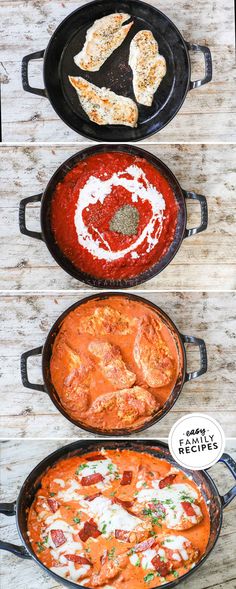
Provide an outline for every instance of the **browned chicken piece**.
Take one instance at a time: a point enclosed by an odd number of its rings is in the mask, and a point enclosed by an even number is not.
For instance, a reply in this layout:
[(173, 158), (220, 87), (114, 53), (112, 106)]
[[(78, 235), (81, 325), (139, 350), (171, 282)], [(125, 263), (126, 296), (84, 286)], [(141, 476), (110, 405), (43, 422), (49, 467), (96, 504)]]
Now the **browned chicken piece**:
[(120, 350), (118, 346), (113, 345), (108, 342), (91, 341), (88, 348), (90, 353), (92, 353), (99, 361), (99, 366), (103, 373), (106, 379), (112, 384), (114, 388), (118, 389), (122, 388), (131, 387), (134, 383), (136, 379), (136, 375), (132, 372), (128, 370), (122, 358)]
[[(91, 406), (87, 415), (98, 414), (104, 412), (108, 409), (110, 410), (115, 409), (119, 418), (123, 420), (123, 423), (127, 425), (133, 423), (137, 418), (151, 415), (159, 408), (159, 404), (154, 396), (150, 392), (143, 388), (135, 385), (132, 389), (124, 389), (116, 392), (103, 394), (95, 400)], [(120, 428), (120, 425), (116, 426)]]
[(168, 384), (171, 380), (173, 376), (173, 362), (169, 350), (161, 336), (158, 321), (147, 315), (141, 319), (134, 346), (134, 358), (137, 364), (142, 371), (146, 383), (151, 387), (160, 387)]
[(81, 320), (79, 327), (79, 333), (87, 333), (91, 335), (101, 335), (114, 334), (127, 335), (131, 333), (134, 326), (134, 321), (122, 314), (117, 310), (111, 307), (107, 306), (105, 307), (97, 307), (92, 315), (86, 317)]
[(79, 408), (82, 414), (87, 410), (89, 406), (90, 400), (89, 388), (85, 384), (81, 384), (82, 379), (79, 370), (75, 370), (64, 380), (64, 395), (62, 395), (66, 397), (66, 403), (67, 407), (71, 412), (75, 411), (78, 412)]
[(111, 580), (118, 576), (121, 571), (127, 566), (128, 562), (128, 558), (127, 554), (120, 554), (114, 560), (109, 560), (107, 555), (104, 559), (98, 574), (93, 574), (89, 582), (92, 587), (98, 587), (107, 584)]
[(83, 413), (88, 409), (90, 401), (89, 386), (91, 376), (91, 372), (94, 366), (92, 360), (87, 356), (83, 356), (74, 351), (66, 344), (64, 348), (65, 353), (68, 357), (68, 365), (70, 366), (71, 370), (64, 381), (63, 392), (61, 398), (66, 400), (66, 404), (71, 413), (71, 415), (75, 410), (78, 415), (78, 408)]

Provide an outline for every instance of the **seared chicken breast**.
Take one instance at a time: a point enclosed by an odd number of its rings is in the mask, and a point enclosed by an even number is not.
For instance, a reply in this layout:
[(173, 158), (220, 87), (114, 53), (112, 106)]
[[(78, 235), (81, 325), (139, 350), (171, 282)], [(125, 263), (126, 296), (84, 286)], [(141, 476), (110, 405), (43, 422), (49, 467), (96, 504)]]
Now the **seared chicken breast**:
[(133, 24), (133, 22), (123, 26), (123, 23), (129, 19), (131, 15), (124, 13), (114, 13), (99, 19), (95, 21), (91, 27), (87, 31), (85, 43), (81, 52), (80, 52), (73, 58), (76, 65), (82, 69), (88, 71), (98, 71), (107, 59), (123, 42)]
[(127, 387), (131, 387), (134, 383), (136, 379), (136, 375), (132, 372), (128, 370), (123, 360), (119, 347), (111, 344), (109, 342), (95, 341), (91, 341), (88, 347), (89, 352), (98, 359), (100, 368), (106, 379), (112, 384), (114, 388), (118, 389)]
[[(108, 411), (114, 411), (119, 419), (122, 418), (125, 425), (131, 424), (138, 418), (152, 415), (159, 407), (159, 405), (155, 397), (150, 392), (143, 388), (135, 385), (133, 388), (120, 390), (116, 392), (108, 393), (99, 396), (92, 404), (87, 414), (87, 417), (97, 415), (98, 419), (104, 415)], [(116, 423), (114, 420), (114, 427), (116, 427)]]
[(138, 111), (136, 104), (132, 99), (119, 95), (104, 87), (100, 88), (84, 79), (81, 77), (77, 77), (69, 76), (69, 80), (71, 84), (75, 89), (79, 98), (82, 107), (91, 121), (99, 125), (123, 125), (133, 127), (137, 127)]
[(129, 64), (133, 72), (133, 86), (134, 92), (137, 102), (146, 106), (151, 106), (153, 101), (153, 97), (163, 78), (166, 74), (166, 62), (164, 57), (159, 54), (158, 44), (150, 30), (141, 30), (133, 38), (130, 45)]
[(79, 327), (79, 333), (87, 333), (91, 335), (103, 335), (112, 334), (127, 335), (132, 332), (132, 320), (131, 320), (119, 311), (111, 307), (107, 306), (97, 307), (94, 312), (90, 315), (82, 318)]
[(160, 387), (166, 385), (171, 381), (173, 374), (173, 364), (169, 349), (163, 340), (160, 333), (159, 324), (155, 319), (147, 315), (142, 318), (138, 332), (135, 340), (134, 349), (134, 358), (137, 364), (142, 371), (146, 383), (151, 387)]

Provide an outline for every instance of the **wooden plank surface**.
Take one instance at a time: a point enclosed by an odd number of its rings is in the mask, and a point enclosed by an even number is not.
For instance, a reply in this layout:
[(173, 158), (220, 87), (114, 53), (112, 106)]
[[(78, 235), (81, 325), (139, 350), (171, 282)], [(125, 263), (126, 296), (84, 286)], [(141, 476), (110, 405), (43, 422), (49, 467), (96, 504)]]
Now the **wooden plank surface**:
[[(157, 424), (145, 431), (145, 437), (161, 436), (165, 437), (176, 420), (187, 412), (203, 411), (219, 420), (227, 436), (236, 436), (236, 411), (234, 390), (236, 383), (235, 363), (236, 357), (235, 325), (236, 313), (236, 293), (154, 293), (144, 293), (145, 297), (160, 306), (173, 320), (181, 333), (202, 337), (206, 343), (208, 354), (208, 372), (200, 378), (185, 384), (178, 400), (170, 412)], [(0, 343), (1, 387), (1, 438), (30, 437), (89, 437), (94, 437), (74, 426), (60, 414), (46, 393), (25, 389), (22, 384), (20, 374), (20, 353), (43, 344), (50, 328), (63, 311), (86, 295), (68, 293), (37, 295), (0, 295), (1, 321)], [(40, 357), (29, 360), (29, 377), (32, 382), (42, 382)], [(199, 369), (198, 349), (188, 346), (187, 354), (189, 371)]]
[[(150, 289), (184, 290), (186, 289), (201, 290), (207, 289), (219, 290), (236, 289), (236, 145), (165, 145), (144, 145), (150, 151), (165, 162), (176, 176), (183, 188), (197, 192), (207, 197), (209, 212), (209, 225), (207, 231), (184, 240), (180, 249), (173, 261), (160, 275), (147, 282), (139, 288)], [(4, 146), (0, 147), (1, 166), (0, 179), (0, 205), (2, 220), (0, 227), (0, 244), (2, 253), (0, 263), (0, 289), (25, 289), (35, 291), (39, 289), (77, 289), (86, 287), (69, 276), (56, 264), (43, 242), (23, 236), (19, 230), (18, 215), (19, 203), (22, 198), (42, 192), (50, 178), (59, 165), (83, 146), (74, 144), (69, 146), (56, 145), (50, 146)], [(39, 204), (32, 204), (27, 209), (27, 226), (39, 231)], [(199, 205), (188, 204), (188, 226), (198, 225), (200, 221)]]
[[(215, 547), (208, 559), (200, 569), (188, 580), (181, 583), (182, 589), (222, 589), (235, 589), (236, 581), (235, 547), (236, 535), (236, 499), (224, 510), (223, 525), (220, 536)], [(55, 450), (68, 442), (62, 439), (60, 441), (28, 440), (20, 440), (1, 442), (1, 462), (2, 484), (1, 501), (8, 502), (15, 500), (26, 477), (38, 462)], [(42, 572), (36, 564), (30, 561), (24, 561), (6, 552), (1, 552), (2, 569), (1, 576), (1, 589), (11, 589), (15, 586), (19, 589), (37, 589), (42, 586), (46, 589), (59, 589), (63, 586), (58, 584), (51, 578)], [(227, 469), (221, 464), (217, 464), (209, 470), (221, 494), (225, 493), (233, 485), (233, 480)], [(7, 541), (20, 544), (14, 517), (8, 518), (2, 515), (0, 535)], [(226, 451), (236, 459), (236, 440), (226, 440)]]
[[(236, 111), (236, 93), (232, 90), (236, 78), (234, 44), (234, 0), (228, 0), (200, 0), (196, 2), (181, 0), (174, 2), (170, 0), (145, 0), (166, 14), (176, 25), (186, 41), (210, 46), (213, 60), (213, 80), (210, 84), (189, 92), (181, 110), (168, 126), (150, 139), (151, 142), (168, 141), (234, 141), (236, 137), (235, 115)], [(56, 28), (67, 15), (80, 6), (86, 4), (85, 0), (48, 1), (44, 0), (0, 0), (1, 43), (0, 72), (2, 83), (2, 99), (3, 141), (42, 141), (51, 142), (52, 138), (60, 142), (67, 141), (85, 140), (67, 127), (58, 117), (47, 99), (24, 92), (21, 83), (21, 62), (24, 55), (44, 49)], [(42, 61), (36, 61), (30, 68), (30, 80), (32, 85), (42, 88)], [(204, 69), (202, 56), (192, 55), (192, 79), (203, 78)]]

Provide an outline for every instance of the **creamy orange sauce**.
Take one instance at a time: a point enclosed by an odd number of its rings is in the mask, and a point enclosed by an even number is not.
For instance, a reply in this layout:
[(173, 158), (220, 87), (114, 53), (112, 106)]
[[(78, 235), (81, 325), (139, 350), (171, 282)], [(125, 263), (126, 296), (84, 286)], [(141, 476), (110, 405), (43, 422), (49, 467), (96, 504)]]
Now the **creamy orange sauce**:
[[(54, 342), (50, 364), (50, 371), (52, 382), (67, 413), (73, 418), (90, 426), (96, 426), (103, 430), (126, 427), (134, 428), (141, 425), (164, 405), (175, 385), (180, 373), (183, 361), (182, 354), (175, 336), (156, 311), (147, 304), (122, 297), (117, 296), (104, 299), (95, 299), (81, 305), (67, 315), (62, 324)], [(104, 405), (104, 409), (98, 410), (98, 398)], [(151, 365), (147, 365), (149, 357)], [(121, 395), (119, 391), (127, 391)]]
[[(101, 450), (81, 456), (69, 458), (60, 461), (45, 474), (28, 515), (28, 533), (33, 550), (45, 566), (62, 576), (87, 587), (113, 587), (117, 589), (138, 589), (151, 588), (162, 585), (183, 575), (199, 561), (206, 549), (210, 532), (210, 522), (208, 508), (198, 487), (192, 479), (166, 461), (145, 453), (128, 450)], [(150, 500), (145, 503), (140, 501), (144, 493), (152, 493), (156, 498), (150, 509)], [(102, 480), (91, 485), (91, 476), (88, 472), (103, 476)], [(194, 510), (196, 517), (190, 517), (185, 513), (187, 503), (187, 512)], [(88, 537), (84, 533), (86, 524), (93, 535)], [(150, 543), (151, 547), (145, 550), (144, 542)], [(103, 501), (108, 505), (105, 509), (100, 507)], [(121, 532), (126, 536), (120, 539)]]

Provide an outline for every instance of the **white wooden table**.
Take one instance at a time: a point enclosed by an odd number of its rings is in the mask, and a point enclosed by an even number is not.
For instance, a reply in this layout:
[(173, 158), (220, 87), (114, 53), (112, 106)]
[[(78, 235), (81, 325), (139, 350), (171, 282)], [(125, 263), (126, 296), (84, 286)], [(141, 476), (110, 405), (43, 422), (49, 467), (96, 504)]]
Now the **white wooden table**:
[[(180, 249), (173, 261), (161, 274), (140, 287), (148, 290), (153, 289), (182, 290), (188, 289), (199, 290), (211, 290), (236, 289), (236, 145), (145, 145), (145, 148), (155, 154), (169, 166), (184, 189), (197, 192), (207, 197), (209, 212), (209, 225), (207, 231), (184, 240)], [(34, 291), (41, 289), (80, 289), (86, 287), (65, 273), (56, 263), (42, 241), (28, 238), (20, 233), (18, 218), (19, 203), (22, 198), (42, 192), (50, 178), (60, 164), (84, 146), (76, 144), (68, 146), (1, 146), (0, 151), (1, 162), (0, 185), (0, 206), (2, 217), (0, 232), (1, 257), (0, 262), (0, 289), (26, 289)], [(39, 204), (32, 204), (27, 209), (27, 226), (39, 231)], [(200, 211), (199, 204), (188, 204), (188, 226), (198, 225), (200, 220)]]
[[(236, 498), (224, 511), (223, 525), (219, 539), (209, 558), (196, 574), (192, 576), (191, 580), (183, 581), (181, 585), (182, 589), (235, 589), (236, 581), (235, 547), (236, 535)], [(69, 441), (61, 439), (60, 442), (54, 441), (36, 441), (32, 440), (8, 441), (1, 444), (1, 462), (2, 484), (1, 501), (8, 502), (15, 500), (26, 477), (38, 462), (55, 450)], [(19, 589), (37, 589), (42, 586), (46, 589), (63, 589), (54, 580), (42, 572), (38, 566), (30, 561), (24, 561), (6, 552), (1, 552), (0, 556), (2, 563), (1, 578), (1, 589), (11, 589), (15, 586)], [(225, 493), (233, 485), (233, 479), (224, 465), (216, 465), (210, 469), (210, 473), (214, 480), (221, 494)], [(20, 544), (19, 538), (16, 529), (14, 517), (6, 517), (2, 515), (0, 535), (6, 541)], [(236, 440), (227, 440), (226, 451), (236, 459)]]
[[(86, 295), (67, 292), (63, 293), (16, 295), (1, 295), (0, 300), (1, 317), (0, 378), (1, 433), (0, 438), (29, 437), (41, 438), (82, 437), (94, 437), (83, 431), (73, 425), (61, 415), (45, 393), (26, 389), (21, 385), (20, 368), (20, 353), (43, 344), (50, 328), (62, 312)], [(161, 436), (166, 437), (175, 421), (187, 412), (203, 411), (219, 420), (227, 436), (236, 436), (235, 373), (236, 350), (235, 329), (236, 307), (236, 293), (151, 293), (144, 292), (144, 296), (161, 307), (173, 320), (182, 333), (201, 337), (205, 340), (208, 352), (208, 372), (204, 376), (185, 384), (179, 398), (173, 408), (159, 423), (145, 431), (145, 437)], [(40, 357), (29, 360), (29, 375), (31, 382), (42, 382)], [(188, 350), (188, 371), (199, 369), (198, 350), (192, 346)]]
[[(213, 82), (189, 93), (179, 113), (167, 127), (150, 139), (151, 142), (168, 141), (234, 141), (236, 137), (236, 94), (233, 88), (235, 77), (234, 30), (234, 0), (199, 0), (195, 2), (188, 0), (179, 0), (175, 3), (171, 0), (145, 0), (165, 13), (176, 25), (187, 42), (209, 45), (213, 60)], [(67, 141), (83, 140), (60, 120), (46, 98), (38, 97), (23, 91), (21, 80), (21, 62), (24, 55), (46, 48), (52, 34), (64, 18), (81, 5), (86, 4), (85, 0), (4, 0), (0, 0), (1, 45), (0, 72), (2, 83), (2, 103), (3, 141)], [(42, 60), (32, 65), (30, 77), (32, 85), (42, 88)], [(193, 79), (203, 76), (203, 58), (193, 56)]]

